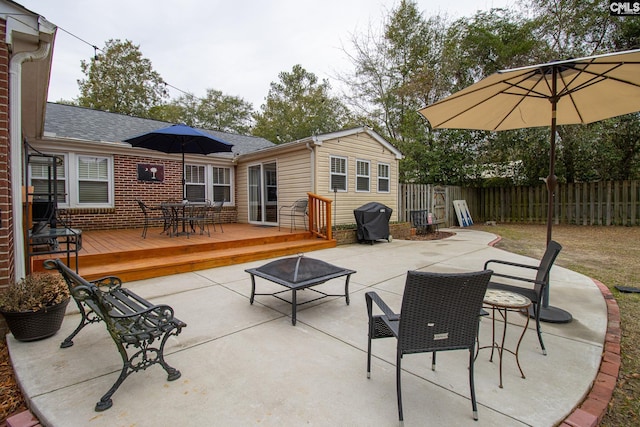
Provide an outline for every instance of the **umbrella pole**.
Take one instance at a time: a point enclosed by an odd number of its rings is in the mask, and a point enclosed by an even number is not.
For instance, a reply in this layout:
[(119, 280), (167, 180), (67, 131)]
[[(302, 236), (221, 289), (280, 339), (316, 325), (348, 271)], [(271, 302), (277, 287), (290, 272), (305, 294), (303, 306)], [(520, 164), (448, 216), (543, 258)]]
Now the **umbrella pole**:
[(184, 149), (182, 152), (182, 184), (183, 200), (186, 200), (187, 198), (186, 193), (186, 189), (185, 170), (185, 160)]
[[(554, 206), (554, 194), (557, 182), (557, 178), (555, 174), (556, 125), (557, 103), (556, 89), (557, 67), (553, 67), (552, 89), (553, 95), (551, 98), (552, 109), (551, 126), (549, 176), (545, 179), (548, 192), (547, 234), (547, 247), (551, 240)], [(556, 307), (549, 306), (549, 284), (548, 281), (539, 308), (540, 312), (540, 320), (551, 323), (567, 323), (572, 321), (572, 315), (566, 311)], [(532, 309), (529, 314), (534, 317)], [(546, 280), (549, 281), (549, 276)]]
[(549, 174), (545, 181), (547, 186), (548, 194), (547, 230), (546, 239), (547, 247), (552, 239), (552, 231), (554, 208), (554, 194), (557, 182), (557, 178), (555, 174), (555, 164), (556, 132), (556, 100), (552, 100), (552, 114), (551, 137), (550, 151)]

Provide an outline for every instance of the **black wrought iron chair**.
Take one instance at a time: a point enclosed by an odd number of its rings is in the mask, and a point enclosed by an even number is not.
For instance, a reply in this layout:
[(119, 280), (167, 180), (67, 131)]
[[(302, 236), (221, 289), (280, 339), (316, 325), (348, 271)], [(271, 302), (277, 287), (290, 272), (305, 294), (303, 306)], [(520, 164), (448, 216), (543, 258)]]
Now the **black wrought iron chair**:
[[(148, 227), (154, 224), (158, 223), (163, 225), (163, 231), (167, 231), (171, 224), (171, 217), (169, 212), (164, 209), (160, 206), (156, 207), (152, 207), (147, 205), (140, 199), (135, 199), (141, 210), (143, 214), (144, 218), (144, 223), (142, 233), (142, 238), (146, 238)], [(155, 212), (159, 212), (161, 214), (156, 214)]]
[(296, 230), (296, 217), (302, 217), (305, 229), (307, 231), (308, 213), (308, 199), (306, 198), (296, 200), (292, 205), (281, 206), (279, 210), (279, 230), (281, 229), (281, 225), (283, 217), (289, 217), (290, 223), (290, 230), (292, 233), (295, 228)]
[[(397, 337), (396, 372), (397, 395), (399, 418), (403, 422), (403, 415), (401, 389), (401, 361), (404, 354), (432, 352), (432, 369), (435, 370), (436, 352), (440, 351), (468, 349), (469, 353), (469, 381), (474, 420), (478, 420), (474, 383), (474, 353), (483, 299), (492, 272), (487, 270), (478, 272), (451, 274), (408, 271), (400, 313), (395, 314), (374, 291), (365, 293), (369, 322), (367, 365), (367, 375), (370, 379), (371, 365), (371, 343), (372, 339)], [(381, 309), (382, 314), (373, 314), (373, 302)]]
[(216, 222), (220, 226), (221, 232), (223, 232), (222, 219), (222, 213), (224, 201), (214, 201), (211, 206), (210, 210), (211, 216), (211, 221), (213, 225), (214, 231), (216, 231)]
[(209, 237), (210, 235), (208, 220), (208, 214), (211, 209), (211, 205), (209, 201), (201, 202), (187, 203), (184, 208), (184, 216), (183, 220), (187, 222), (189, 226), (185, 229), (188, 238), (190, 234), (196, 233), (198, 230), (201, 236), (206, 233)]
[(509, 284), (491, 281), (487, 287), (494, 289), (508, 290), (528, 297), (532, 302), (538, 338), (543, 354), (547, 354), (542, 338), (540, 324), (540, 306), (543, 301), (543, 297), (549, 284), (549, 275), (554, 262), (563, 247), (556, 241), (550, 241), (538, 266), (493, 259), (486, 261), (484, 267), (488, 268), (489, 264), (496, 264), (514, 267), (523, 273), (525, 269), (536, 271), (535, 278), (530, 278), (512, 274), (498, 273), (494, 272), (492, 276), (513, 280), (521, 285)]

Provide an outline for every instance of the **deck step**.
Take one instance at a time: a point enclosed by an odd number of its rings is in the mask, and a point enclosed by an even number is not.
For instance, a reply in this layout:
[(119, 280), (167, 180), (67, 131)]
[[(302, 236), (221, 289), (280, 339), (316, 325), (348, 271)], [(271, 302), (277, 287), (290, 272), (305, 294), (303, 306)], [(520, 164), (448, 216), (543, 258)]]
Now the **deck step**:
[(125, 282), (145, 279), (253, 261), (301, 253), (310, 251), (335, 247), (337, 241), (312, 238), (306, 238), (272, 242), (258, 241), (248, 244), (244, 243), (238, 246), (228, 245), (218, 248), (205, 245), (199, 245), (177, 251), (172, 250), (151, 254), (141, 251), (119, 254), (113, 259), (109, 260), (105, 257), (93, 259), (83, 257), (79, 263), (79, 274), (88, 280), (94, 280), (98, 278), (111, 275), (120, 277)]

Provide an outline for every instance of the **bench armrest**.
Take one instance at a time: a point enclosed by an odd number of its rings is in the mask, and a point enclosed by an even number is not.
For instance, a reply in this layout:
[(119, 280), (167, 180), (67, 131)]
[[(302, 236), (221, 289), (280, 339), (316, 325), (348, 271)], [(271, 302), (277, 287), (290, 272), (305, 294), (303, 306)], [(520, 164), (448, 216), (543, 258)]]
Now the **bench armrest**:
[(99, 278), (95, 280), (89, 282), (93, 284), (100, 288), (102, 287), (106, 287), (110, 290), (115, 289), (119, 289), (122, 285), (122, 281), (119, 277), (113, 276), (107, 276), (105, 277)]
[(95, 294), (94, 288), (84, 285), (78, 285), (69, 289), (71, 295), (76, 301), (80, 301), (89, 300), (93, 299)]
[(170, 322), (174, 317), (174, 312), (173, 308), (167, 305), (154, 305), (145, 309), (125, 314), (114, 312), (113, 311), (109, 312), (109, 316), (114, 319), (129, 319), (138, 317), (142, 317), (141, 318), (154, 316), (158, 318), (163, 318)]

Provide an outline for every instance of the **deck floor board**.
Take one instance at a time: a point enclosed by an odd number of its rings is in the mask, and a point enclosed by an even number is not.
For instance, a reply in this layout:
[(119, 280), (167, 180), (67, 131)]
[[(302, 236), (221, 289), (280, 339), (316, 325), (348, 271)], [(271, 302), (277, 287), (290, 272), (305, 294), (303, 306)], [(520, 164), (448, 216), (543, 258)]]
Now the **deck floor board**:
[[(137, 280), (214, 267), (311, 251), (335, 246), (337, 242), (319, 239), (301, 229), (291, 233), (288, 228), (279, 232), (278, 227), (268, 227), (245, 224), (224, 224), (224, 232), (211, 230), (210, 236), (197, 234), (185, 235), (171, 237), (163, 233), (161, 227), (148, 228), (146, 239), (141, 238), (141, 229), (127, 229), (83, 231), (82, 238), (82, 247), (78, 256), (78, 270), (81, 275), (90, 280), (109, 275), (115, 275), (126, 281)], [(33, 270), (43, 270), (42, 263), (49, 256), (36, 256), (33, 261)], [(66, 260), (65, 256), (59, 254), (60, 259)], [(75, 259), (71, 265), (75, 267)]]

